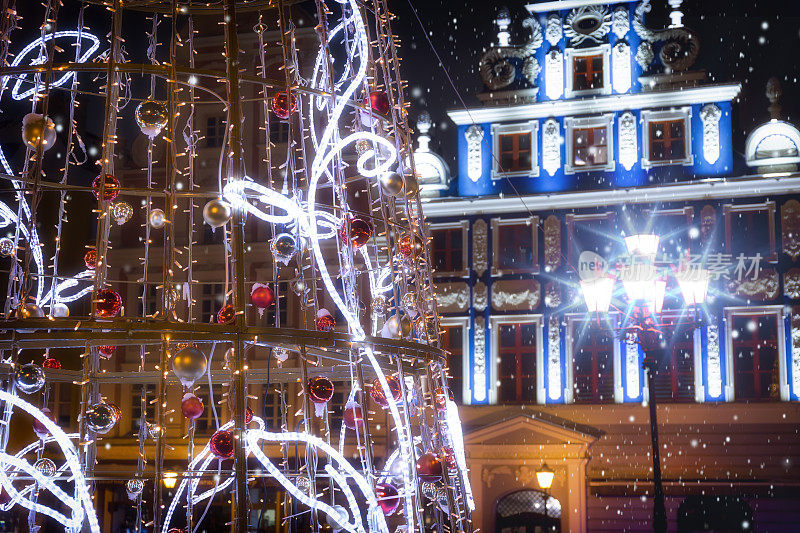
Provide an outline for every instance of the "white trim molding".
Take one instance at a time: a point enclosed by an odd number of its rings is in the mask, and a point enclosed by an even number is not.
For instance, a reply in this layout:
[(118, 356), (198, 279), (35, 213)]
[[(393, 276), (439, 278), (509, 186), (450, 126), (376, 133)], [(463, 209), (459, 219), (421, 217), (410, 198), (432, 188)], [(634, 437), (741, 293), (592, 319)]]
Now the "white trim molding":
[(462, 327), (462, 400), (465, 405), (471, 404), (471, 394), (472, 388), (471, 384), (470, 359), (470, 349), (469, 340), (471, 336), (470, 325), (470, 318), (468, 317), (440, 317), (439, 322), (441, 326), (458, 326)]
[(614, 46), (612, 50), (612, 56), (611, 61), (613, 90), (618, 93), (627, 93), (630, 89), (632, 84), (631, 52), (630, 47), (626, 41), (618, 41)]
[(433, 277), (464, 277), (468, 276), (468, 266), (469, 262), (468, 249), (468, 236), (469, 220), (461, 220), (450, 222), (440, 222), (430, 223), (427, 225), (428, 235), (431, 240), (431, 245), (429, 249), (433, 254), (432, 240), (434, 231), (441, 230), (460, 229), (462, 240), (462, 264), (460, 270), (450, 271), (436, 271)]
[(489, 327), (491, 338), (490, 366), (491, 370), (491, 387), (489, 393), (490, 404), (497, 404), (497, 385), (499, 373), (499, 360), (497, 356), (499, 349), (499, 326), (503, 324), (535, 324), (536, 328), (536, 391), (537, 403), (542, 404), (546, 403), (546, 393), (544, 383), (544, 374), (542, 370), (544, 366), (543, 341), (544, 331), (543, 325), (544, 321), (542, 314), (516, 314), (512, 315), (497, 315), (489, 317)]
[(707, 104), (700, 109), (700, 116), (703, 126), (703, 154), (704, 158), (708, 163), (713, 164), (719, 159), (720, 153), (720, 131), (719, 124), (722, 114), (721, 109), (715, 104)]
[[(539, 124), (537, 120), (531, 120), (527, 122), (507, 124), (492, 124), (492, 145), (494, 157), (492, 161), (492, 180), (510, 177), (520, 177), (525, 176), (538, 177), (539, 173), (538, 158), (538, 134)], [(499, 164), (501, 157), (499, 139), (501, 135), (512, 134), (519, 134), (522, 133), (530, 133), (531, 141), (531, 168), (527, 170), (501, 172), (499, 168)]]
[(542, 167), (550, 176), (554, 176), (557, 171), (561, 168), (561, 147), (562, 141), (559, 121), (553, 118), (545, 120), (542, 129)]
[[(494, 276), (525, 273), (539, 273), (538, 256), (538, 236), (539, 216), (515, 218), (491, 218), (492, 245), (492, 261), (490, 275)], [(496, 265), (498, 261), (500, 233), (500, 228), (504, 226), (515, 226), (523, 224), (529, 226), (531, 230), (534, 259), (535, 264), (528, 268), (505, 268), (499, 269)]]
[(559, 315), (552, 315), (548, 317), (547, 329), (548, 351), (548, 382), (547, 386), (548, 396), (550, 400), (559, 400), (566, 397), (566, 391), (561, 388), (561, 321)]
[(467, 144), (467, 158), (468, 176), (472, 182), (478, 182), (482, 176), (483, 169), (482, 166), (482, 145), (484, 137), (484, 130), (482, 126), (473, 123), (464, 133)]
[(554, 48), (546, 53), (545, 58), (545, 93), (548, 98), (555, 100), (561, 97), (564, 92), (564, 62), (563, 55), (560, 49)]
[(629, 172), (638, 160), (637, 120), (634, 114), (630, 111), (626, 111), (621, 113), (618, 119), (618, 132), (619, 160), (620, 164)]
[[(687, 106), (682, 108), (666, 110), (643, 110), (641, 113), (643, 146), (641, 164), (644, 169), (659, 166), (682, 165), (693, 165), (692, 139), (691, 120), (692, 114), (691, 107)], [(675, 121), (678, 120), (684, 120), (684, 158), (675, 160), (655, 161), (649, 161), (650, 140), (649, 135), (649, 126), (651, 122), (666, 121)]]
[[(564, 174), (572, 174), (580, 172), (601, 171), (614, 171), (615, 167), (614, 132), (613, 124), (615, 115), (611, 113), (603, 115), (577, 118), (571, 117), (564, 118), (565, 131), (566, 159), (564, 166)], [(574, 151), (573, 140), (574, 142), (573, 130), (577, 129), (592, 128), (601, 128), (606, 127), (606, 143), (607, 158), (606, 164), (583, 167), (574, 167)]]
[[(565, 51), (566, 76), (565, 93), (565, 98), (573, 98), (578, 96), (597, 95), (610, 95), (612, 91), (610, 70), (611, 70), (610, 60), (611, 50), (610, 44), (603, 44), (599, 46), (590, 48), (567, 48)], [(580, 90), (573, 89), (574, 77), (574, 59), (589, 56), (599, 55), (603, 57), (603, 85), (599, 88)]]
[[(487, 391), (486, 384), (487, 378), (486, 343), (486, 328), (484, 316), (476, 316), (474, 322), (474, 333), (473, 337), (474, 341), (474, 365), (470, 368), (474, 382), (473, 393), (476, 400), (482, 402), (487, 399)], [(494, 384), (490, 387), (494, 389)]]
[(526, 4), (525, 7), (528, 12), (532, 14), (554, 11), (559, 11), (572, 9), (585, 6), (606, 5), (610, 5), (629, 2), (631, 0), (554, 0), (552, 1)]

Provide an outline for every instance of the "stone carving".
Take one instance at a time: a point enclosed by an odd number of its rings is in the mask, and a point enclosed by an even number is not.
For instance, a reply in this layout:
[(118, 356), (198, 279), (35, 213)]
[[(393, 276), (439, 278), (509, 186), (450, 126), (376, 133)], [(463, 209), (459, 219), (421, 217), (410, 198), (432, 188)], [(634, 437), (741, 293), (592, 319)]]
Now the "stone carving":
[(772, 300), (777, 297), (779, 290), (779, 276), (775, 269), (768, 268), (761, 269), (757, 279), (730, 280), (728, 283), (728, 288), (731, 294), (735, 294), (742, 297), (747, 297), (765, 300)]
[(557, 99), (562, 96), (564, 89), (563, 68), (564, 70), (562, 52), (558, 49), (552, 49), (547, 54), (545, 58), (545, 91), (547, 96), (551, 99)]
[(488, 305), (488, 288), (483, 282), (479, 281), (473, 286), (473, 306), (477, 311), (481, 311), (485, 310)]
[(708, 380), (708, 389), (709, 395), (713, 398), (719, 398), (722, 393), (722, 382), (719, 344), (718, 325), (709, 325), (707, 328), (707, 358)]
[(618, 39), (624, 39), (630, 29), (629, 15), (628, 8), (620, 6), (613, 11), (611, 26), (612, 32), (616, 35)]
[(434, 285), (434, 292), (437, 302), (437, 307), (440, 312), (461, 312), (466, 311), (469, 307), (469, 292), (467, 284), (463, 282), (452, 282), (450, 283), (438, 283)]
[(786, 297), (794, 299), (800, 299), (800, 269), (796, 268), (790, 268), (784, 275), (784, 290)]
[(485, 327), (485, 319), (481, 316), (475, 318), (474, 341), (474, 359), (473, 376), (474, 380), (473, 393), (476, 400), (480, 402), (486, 400), (486, 350)]
[(709, 205), (705, 205), (702, 209), (700, 214), (701, 222), (701, 239), (705, 244), (712, 237), (716, 223), (716, 212), (713, 206)]
[(720, 151), (720, 139), (719, 122), (722, 115), (721, 109), (715, 104), (708, 104), (700, 109), (700, 116), (703, 126), (703, 152), (705, 160), (712, 165), (719, 159)]
[(552, 177), (561, 165), (561, 160), (560, 156), (561, 152), (560, 126), (558, 121), (552, 117), (544, 122), (542, 133), (542, 149), (543, 167)]
[(626, 385), (628, 398), (634, 398), (638, 397), (640, 390), (640, 358), (639, 345), (636, 343), (629, 343), (625, 342), (626, 352)]
[[(644, 26), (643, 19), (645, 14), (651, 10), (650, 0), (642, 0), (636, 9), (633, 19), (633, 28), (642, 40), (642, 44), (649, 43), (663, 42), (659, 54), (660, 61), (668, 71), (684, 71), (693, 65), (699, 53), (700, 44), (697, 36), (685, 27), (672, 27), (660, 30), (653, 30)], [(637, 62), (639, 53), (642, 49), (641, 45), (637, 54)], [(652, 46), (650, 50), (652, 55)]]
[(781, 225), (782, 243), (783, 251), (792, 258), (793, 261), (798, 259), (800, 255), (800, 202), (792, 198), (781, 206)]
[(612, 50), (612, 85), (614, 90), (619, 93), (625, 93), (631, 88), (631, 72), (630, 47), (626, 41), (619, 41), (614, 46)]
[(646, 71), (654, 59), (654, 52), (651, 44), (647, 42), (643, 41), (639, 45), (636, 52), (635, 59), (642, 69)]
[(798, 313), (799, 309), (796, 308), (792, 310), (791, 327), (791, 365), (792, 387), (792, 392), (796, 395), (800, 394), (800, 313)]
[(500, 90), (512, 84), (517, 76), (515, 66), (508, 60), (513, 58), (522, 60), (521, 73), (531, 85), (536, 86), (540, 68), (535, 55), (536, 50), (543, 44), (543, 38), (541, 26), (534, 18), (529, 18), (523, 21), (523, 26), (530, 29), (531, 35), (527, 43), (519, 47), (503, 46), (492, 48), (483, 54), (479, 63), (479, 70), (482, 80), (490, 90)]
[(545, 39), (553, 46), (557, 46), (562, 38), (562, 25), (560, 16), (555, 13), (551, 13), (546, 20)]
[(561, 356), (560, 333), (560, 323), (559, 318), (555, 316), (551, 316), (548, 321), (548, 395), (551, 400), (556, 400), (561, 398)]
[(593, 6), (582, 6), (571, 10), (567, 16), (564, 25), (564, 33), (570, 40), (571, 45), (578, 46), (588, 38), (600, 43), (609, 32), (611, 27), (611, 14), (606, 6), (591, 5)]
[(619, 158), (620, 162), (626, 170), (630, 171), (638, 159), (638, 147), (636, 125), (636, 117), (632, 112), (626, 111), (621, 114), (618, 120), (619, 152)]
[(468, 177), (474, 182), (479, 181), (482, 176), (482, 145), (484, 137), (484, 130), (480, 125), (472, 124), (464, 133), (467, 143), (467, 153)]
[(491, 293), (492, 308), (496, 310), (532, 310), (537, 308), (539, 304), (541, 292), (539, 282), (535, 280), (501, 280), (493, 283)]
[(488, 268), (488, 230), (486, 221), (482, 219), (478, 219), (473, 225), (472, 235), (473, 255), (473, 268), (478, 276), (482, 276)]
[(562, 259), (561, 255), (561, 228), (559, 218), (554, 215), (550, 215), (545, 220), (543, 225), (544, 235), (544, 256), (545, 272), (554, 272), (561, 264)]
[(560, 306), (562, 302), (561, 291), (559, 283), (551, 280), (545, 283), (544, 294), (545, 292), (545, 303), (546, 307), (551, 308), (556, 308)]
[(486, 487), (491, 487), (495, 478), (502, 476), (511, 476), (515, 474), (510, 465), (496, 465), (494, 466), (486, 466), (482, 469), (481, 476), (482, 481)]

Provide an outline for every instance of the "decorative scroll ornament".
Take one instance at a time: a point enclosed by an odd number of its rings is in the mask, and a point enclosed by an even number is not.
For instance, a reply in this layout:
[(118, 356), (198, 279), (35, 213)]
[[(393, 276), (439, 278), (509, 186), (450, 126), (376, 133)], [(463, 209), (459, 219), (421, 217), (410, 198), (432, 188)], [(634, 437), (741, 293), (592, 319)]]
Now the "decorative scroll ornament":
[(630, 171), (638, 159), (638, 147), (636, 125), (636, 117), (632, 112), (626, 111), (620, 115), (618, 122), (619, 148), (619, 158), (620, 162), (627, 171)]
[(721, 109), (715, 104), (706, 104), (700, 111), (700, 116), (703, 126), (703, 152), (705, 160), (710, 164), (714, 164), (719, 159), (720, 151), (720, 139), (719, 122), (722, 115)]
[(538, 281), (534, 280), (504, 280), (494, 282), (492, 286), (491, 296), (492, 306), (495, 310), (532, 310), (538, 307), (540, 301), (541, 289)]
[(704, 243), (709, 241), (708, 240), (712, 237), (716, 223), (716, 212), (714, 207), (710, 205), (705, 205), (701, 211), (701, 238)]
[(790, 199), (781, 206), (781, 226), (782, 244), (783, 252), (790, 256), (793, 260), (797, 260), (800, 255), (800, 202), (794, 199)]
[(549, 308), (556, 308), (560, 306), (562, 302), (561, 289), (559, 283), (551, 280), (545, 283), (544, 294), (545, 292), (545, 305)]
[(451, 283), (436, 283), (434, 286), (434, 292), (438, 308), (440, 312), (459, 312), (467, 310), (469, 306), (469, 293), (467, 284), (462, 282), (455, 282)]
[(552, 315), (548, 321), (548, 395), (551, 400), (556, 400), (561, 398), (561, 364), (560, 323), (558, 317)]
[(557, 46), (559, 43), (563, 35), (561, 17), (555, 13), (551, 13), (546, 20), (545, 39), (553, 46)]
[(616, 35), (618, 39), (624, 39), (630, 29), (629, 12), (627, 8), (619, 5), (613, 12), (611, 26), (612, 32)]
[(500, 90), (512, 84), (516, 77), (516, 69), (509, 59), (517, 59), (522, 60), (521, 73), (531, 85), (536, 86), (540, 67), (535, 55), (536, 50), (541, 47), (543, 40), (541, 25), (534, 18), (529, 18), (523, 21), (523, 26), (530, 29), (531, 35), (527, 43), (519, 47), (508, 47), (504, 46), (493, 48), (484, 53), (479, 62), (479, 71), (484, 84), (491, 90)]
[(473, 123), (464, 133), (467, 143), (467, 157), (468, 177), (474, 182), (478, 182), (482, 176), (482, 145), (484, 137), (484, 129), (479, 125)]
[(564, 89), (563, 71), (564, 67), (563, 54), (559, 49), (553, 49), (546, 54), (545, 59), (545, 92), (548, 98), (553, 99), (557, 99), (562, 96)]
[(800, 395), (800, 315), (797, 311), (799, 309), (793, 309), (791, 323), (791, 357), (792, 393), (796, 396)]
[(625, 343), (626, 351), (626, 385), (628, 398), (635, 398), (639, 395), (640, 383), (640, 358), (639, 345), (635, 343)]
[(646, 71), (654, 59), (654, 52), (652, 46), (649, 42), (644, 41), (639, 44), (636, 52), (635, 59), (642, 69)]
[(479, 281), (473, 287), (473, 306), (476, 311), (481, 311), (485, 310), (488, 305), (488, 288), (483, 282)]
[(678, 27), (655, 30), (645, 27), (643, 20), (645, 13), (651, 12), (650, 0), (642, 0), (636, 9), (633, 24), (634, 29), (642, 41), (651, 43), (664, 42), (659, 53), (659, 58), (663, 65), (670, 71), (684, 71), (693, 65), (699, 53), (700, 44), (698, 37), (685, 27)]
[(554, 176), (556, 172), (561, 166), (561, 143), (559, 122), (553, 118), (551, 118), (545, 121), (542, 131), (542, 148), (543, 168), (547, 171), (550, 176)]
[(472, 237), (473, 243), (473, 268), (478, 276), (482, 276), (488, 268), (488, 228), (485, 220), (479, 218), (473, 225), (473, 233)]
[(612, 50), (612, 81), (613, 89), (619, 93), (625, 93), (631, 88), (631, 72), (630, 47), (626, 41), (619, 41), (614, 46)]
[(477, 401), (482, 401), (486, 400), (486, 350), (485, 327), (485, 319), (481, 316), (475, 318), (474, 343), (474, 364), (473, 369), (474, 385), (473, 390), (474, 396)]
[(800, 269), (796, 268), (790, 268), (784, 275), (784, 292), (786, 297), (793, 299), (800, 299)]
[(554, 272), (561, 264), (562, 259), (561, 248), (561, 228), (559, 218), (554, 215), (550, 215), (545, 220), (543, 225), (544, 235), (544, 260), (546, 272)]
[(743, 297), (749, 297), (764, 300), (772, 300), (777, 297), (779, 290), (779, 277), (776, 269), (767, 268), (760, 271), (757, 279), (729, 280), (728, 287), (731, 293)]
[(719, 342), (718, 325), (711, 325), (707, 327), (707, 357), (708, 379), (708, 389), (709, 395), (713, 398), (719, 398), (722, 393), (722, 381)]
[(600, 43), (609, 32), (611, 27), (611, 17), (607, 6), (594, 6), (583, 6), (573, 9), (566, 18), (564, 25), (564, 33), (570, 39), (570, 43), (574, 46), (580, 45), (588, 38)]

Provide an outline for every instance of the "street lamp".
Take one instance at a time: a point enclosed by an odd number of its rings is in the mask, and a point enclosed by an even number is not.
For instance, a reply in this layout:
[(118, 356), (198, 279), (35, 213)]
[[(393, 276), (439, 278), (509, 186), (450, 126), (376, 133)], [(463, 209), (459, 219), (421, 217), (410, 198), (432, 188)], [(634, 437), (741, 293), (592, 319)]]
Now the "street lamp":
[(554, 478), (554, 471), (548, 467), (545, 462), (540, 469), (536, 471), (536, 475), (537, 481), (540, 487), (546, 491), (549, 490), (552, 485)]
[(164, 487), (168, 489), (172, 489), (175, 487), (177, 480), (177, 472), (164, 472), (162, 480)]

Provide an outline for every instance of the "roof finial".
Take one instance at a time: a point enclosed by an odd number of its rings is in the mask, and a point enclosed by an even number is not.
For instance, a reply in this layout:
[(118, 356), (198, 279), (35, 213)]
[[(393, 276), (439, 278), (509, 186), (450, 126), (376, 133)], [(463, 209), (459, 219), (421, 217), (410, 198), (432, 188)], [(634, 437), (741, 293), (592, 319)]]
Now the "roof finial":
[(418, 116), (416, 125), (419, 133), (418, 141), (419, 145), (418, 151), (422, 152), (426, 152), (430, 151), (429, 144), (431, 139), (428, 133), (432, 125), (431, 115), (426, 111), (422, 111)]
[(667, 0), (672, 10), (670, 13), (671, 22), (669, 28), (678, 28), (683, 27), (682, 18), (684, 14), (680, 9), (683, 0)]
[(510, 46), (510, 34), (507, 30), (511, 22), (510, 13), (508, 7), (505, 6), (501, 8), (495, 21), (499, 29), (498, 36), (498, 45), (501, 47), (505, 47)]
[(767, 82), (766, 87), (766, 96), (770, 103), (768, 110), (770, 114), (770, 118), (775, 120), (779, 119), (782, 107), (779, 102), (780, 98), (782, 95), (782, 90), (780, 82), (777, 77), (772, 76)]

